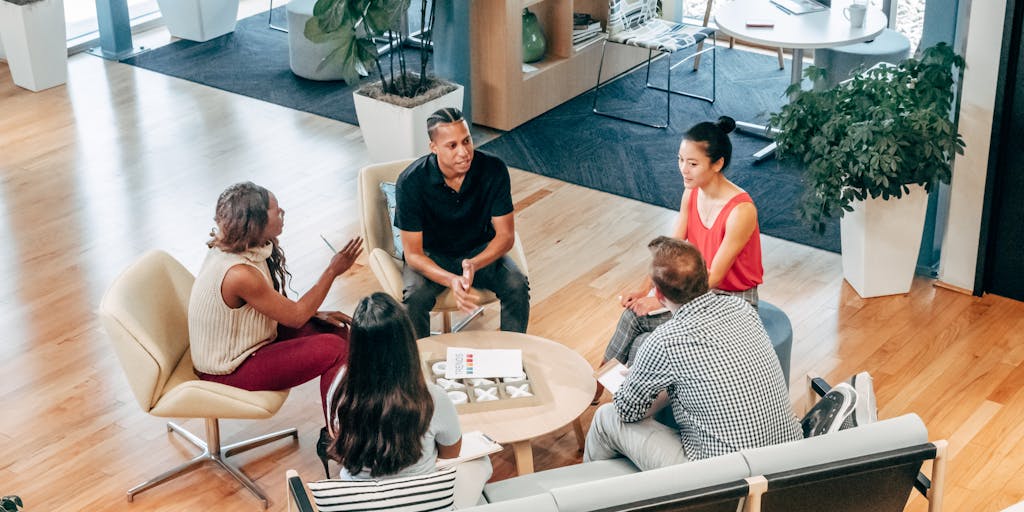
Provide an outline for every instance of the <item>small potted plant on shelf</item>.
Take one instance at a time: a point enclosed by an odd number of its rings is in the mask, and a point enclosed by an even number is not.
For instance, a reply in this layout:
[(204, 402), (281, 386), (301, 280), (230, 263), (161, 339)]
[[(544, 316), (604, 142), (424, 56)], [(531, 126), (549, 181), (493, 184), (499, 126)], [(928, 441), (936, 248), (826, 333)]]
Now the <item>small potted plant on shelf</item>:
[[(825, 218), (841, 216), (841, 234), (844, 277), (863, 298), (909, 292), (923, 231), (928, 192), (939, 183), (949, 183), (954, 155), (963, 153), (964, 143), (951, 117), (954, 97), (954, 73), (962, 73), (964, 61), (948, 44), (940, 43), (897, 65), (881, 64), (864, 71), (830, 89), (804, 91), (796, 83), (787, 91), (793, 100), (771, 117), (770, 125), (780, 131), (775, 139), (780, 157), (797, 159), (803, 162), (806, 191), (799, 211), (818, 233), (823, 231)], [(822, 80), (827, 70), (811, 67), (804, 74), (813, 81)]]
[(62, 0), (0, 0), (0, 37), (14, 83), (19, 86), (32, 91), (39, 91), (60, 85), (66, 82), (67, 74), (67, 53), (64, 8)]
[[(402, 16), (409, 8), (411, 0), (317, 0), (311, 19), (306, 24), (304, 34), (311, 42), (332, 44), (336, 48), (320, 63), (320, 68), (333, 67), (351, 84), (358, 83), (360, 76), (376, 72), (379, 80), (364, 85), (353, 93), (357, 117), (372, 160), (381, 161), (418, 157), (428, 152), (428, 141), (425, 125), (426, 119), (432, 112), (445, 107), (463, 108), (463, 86), (437, 78), (428, 69), (432, 43), (432, 28), (436, 9), (434, 0), (424, 0), (420, 10), (420, 24), (423, 36), (422, 44), (412, 53), (404, 44), (409, 37), (409, 29)], [(383, 56), (377, 42), (383, 42), (390, 50)]]

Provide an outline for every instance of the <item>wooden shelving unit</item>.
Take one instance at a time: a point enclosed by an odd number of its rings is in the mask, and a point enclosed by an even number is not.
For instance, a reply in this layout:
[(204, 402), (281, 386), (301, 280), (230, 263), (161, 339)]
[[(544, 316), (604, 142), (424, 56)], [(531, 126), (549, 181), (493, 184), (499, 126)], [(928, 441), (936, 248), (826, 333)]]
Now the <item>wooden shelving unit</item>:
[[(572, 42), (572, 12), (586, 12), (606, 24), (609, 0), (474, 0), (471, 20), (472, 90), (474, 122), (502, 130), (509, 130), (592, 88), (597, 77), (602, 45), (600, 39), (591, 40), (574, 49)], [(522, 11), (527, 7), (536, 14), (545, 34), (547, 49), (544, 59), (530, 64), (535, 69), (524, 73), (522, 59)], [(646, 59), (647, 50), (616, 45), (609, 48), (601, 78), (606, 79)]]

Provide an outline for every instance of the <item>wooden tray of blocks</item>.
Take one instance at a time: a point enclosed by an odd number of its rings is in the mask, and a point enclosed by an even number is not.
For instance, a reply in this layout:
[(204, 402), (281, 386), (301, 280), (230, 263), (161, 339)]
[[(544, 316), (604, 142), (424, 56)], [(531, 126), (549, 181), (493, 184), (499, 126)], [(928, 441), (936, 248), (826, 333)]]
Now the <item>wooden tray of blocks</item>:
[(530, 362), (523, 360), (523, 371), (522, 375), (499, 378), (485, 378), (448, 379), (444, 378), (446, 362), (443, 357), (433, 354), (424, 354), (423, 369), (427, 382), (434, 383), (446, 391), (453, 402), (458, 413), (470, 413), (541, 405), (550, 394), (542, 379), (538, 379), (539, 371), (532, 371)]

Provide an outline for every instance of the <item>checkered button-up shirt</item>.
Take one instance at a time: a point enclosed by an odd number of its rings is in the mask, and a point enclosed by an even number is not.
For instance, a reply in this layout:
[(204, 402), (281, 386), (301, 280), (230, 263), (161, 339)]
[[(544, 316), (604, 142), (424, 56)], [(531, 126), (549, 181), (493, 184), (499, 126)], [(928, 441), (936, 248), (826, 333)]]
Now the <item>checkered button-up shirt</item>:
[(615, 408), (623, 421), (634, 422), (642, 419), (660, 391), (667, 390), (675, 420), (680, 426), (680, 436), (685, 453), (690, 460), (698, 460), (742, 450), (801, 439), (802, 435), (799, 424), (792, 410), (780, 365), (756, 311), (748, 304), (737, 297), (707, 293), (686, 304), (667, 322), (656, 329), (641, 347), (625, 381), (614, 397)]

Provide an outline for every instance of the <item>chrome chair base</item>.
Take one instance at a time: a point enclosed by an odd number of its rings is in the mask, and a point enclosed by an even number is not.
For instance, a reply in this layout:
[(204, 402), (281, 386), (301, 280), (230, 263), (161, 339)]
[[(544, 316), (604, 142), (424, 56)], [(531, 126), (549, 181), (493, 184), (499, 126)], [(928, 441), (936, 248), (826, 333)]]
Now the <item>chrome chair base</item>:
[[(652, 123), (620, 116), (598, 109), (599, 92), (602, 84), (600, 79), (607, 47), (608, 39), (603, 40), (602, 55), (598, 71), (597, 81), (593, 90), (593, 97), (592, 110), (594, 114), (649, 127), (663, 129), (670, 125), (671, 115), (671, 98), (672, 94), (680, 95), (714, 103), (716, 94), (717, 62), (717, 32), (712, 32), (710, 36), (711, 40), (709, 47), (705, 48), (704, 44), (707, 40), (701, 42), (697, 51), (672, 64), (672, 52), (662, 52), (667, 55), (668, 69), (666, 87), (655, 86), (649, 81), (653, 50), (649, 48), (649, 55), (646, 62), (647, 72), (645, 83), (647, 88), (658, 90), (666, 93), (666, 117), (664, 124)], [(675, 68), (688, 61), (695, 60), (708, 51), (712, 53), (712, 84), (710, 97), (684, 91), (672, 90), (671, 85), (671, 78), (672, 72)], [(643, 64), (641, 63), (624, 71), (604, 82), (606, 84), (628, 74), (637, 69)]]
[(208, 461), (213, 463), (225, 470), (258, 498), (262, 503), (264, 510), (268, 507), (269, 503), (267, 498), (255, 483), (237, 468), (228, 462), (226, 458), (272, 442), (289, 437), (298, 440), (297, 429), (291, 428), (227, 445), (221, 446), (218, 418), (206, 418), (206, 442), (182, 427), (172, 422), (167, 423), (168, 431), (177, 433), (203, 452), (190, 460), (132, 488), (127, 491), (127, 501), (132, 502), (135, 495), (181, 475)]
[(273, 18), (274, 0), (270, 0), (269, 4), (268, 17), (268, 28), (281, 32), (288, 33), (289, 31), (286, 26), (279, 26), (273, 24)]

